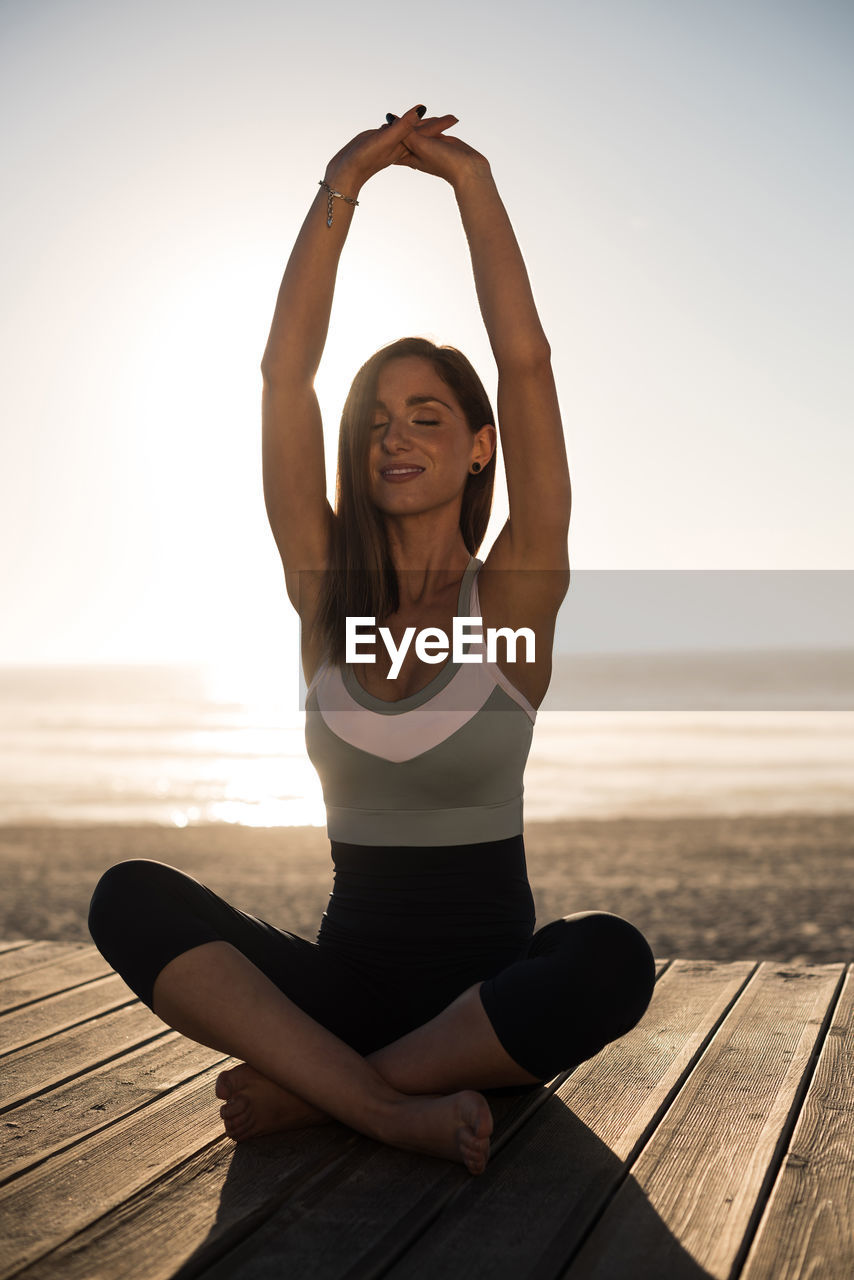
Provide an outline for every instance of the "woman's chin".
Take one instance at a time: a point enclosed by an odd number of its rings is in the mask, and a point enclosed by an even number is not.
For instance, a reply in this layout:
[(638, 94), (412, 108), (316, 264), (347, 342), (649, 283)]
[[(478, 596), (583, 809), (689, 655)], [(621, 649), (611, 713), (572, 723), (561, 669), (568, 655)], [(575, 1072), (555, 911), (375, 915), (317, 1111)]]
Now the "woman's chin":
[(372, 497), (375, 508), (384, 516), (418, 516), (438, 511), (456, 502), (461, 504), (462, 493), (439, 494), (426, 492), (423, 488), (419, 493), (414, 486), (400, 486), (399, 490), (395, 486), (385, 485), (382, 491), (374, 491)]
[(392, 492), (374, 495), (374, 505), (382, 515), (391, 515), (418, 514), (431, 508), (433, 504), (425, 500), (423, 495)]

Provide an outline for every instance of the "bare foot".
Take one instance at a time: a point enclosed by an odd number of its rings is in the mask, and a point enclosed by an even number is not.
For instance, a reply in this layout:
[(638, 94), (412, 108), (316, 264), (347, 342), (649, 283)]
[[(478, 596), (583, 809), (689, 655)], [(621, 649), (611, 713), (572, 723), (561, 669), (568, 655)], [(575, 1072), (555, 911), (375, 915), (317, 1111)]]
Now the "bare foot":
[[(483, 1173), (489, 1156), (489, 1139), (493, 1129), (493, 1118), (486, 1099), (474, 1091), (465, 1091), (446, 1096), (420, 1096), (404, 1098), (387, 1112), (384, 1122), (376, 1127), (366, 1125), (365, 1132), (393, 1146), (462, 1163), (473, 1174)], [(220, 1073), (214, 1092), (225, 1102), (220, 1111), (227, 1135), (238, 1142), (260, 1135), (328, 1122), (330, 1117), (276, 1084), (247, 1064)]]
[(489, 1139), (493, 1129), (493, 1118), (486, 1099), (474, 1091), (465, 1091), (447, 1096), (410, 1098), (396, 1106), (391, 1120), (380, 1135), (383, 1141), (401, 1148), (448, 1159), (464, 1164), (470, 1173), (477, 1174), (484, 1172), (489, 1156)]
[(235, 1068), (222, 1072), (217, 1079), (214, 1093), (226, 1103), (220, 1110), (226, 1134), (237, 1142), (268, 1133), (301, 1128), (328, 1122), (330, 1118), (292, 1093), (282, 1088), (247, 1064), (242, 1064)]

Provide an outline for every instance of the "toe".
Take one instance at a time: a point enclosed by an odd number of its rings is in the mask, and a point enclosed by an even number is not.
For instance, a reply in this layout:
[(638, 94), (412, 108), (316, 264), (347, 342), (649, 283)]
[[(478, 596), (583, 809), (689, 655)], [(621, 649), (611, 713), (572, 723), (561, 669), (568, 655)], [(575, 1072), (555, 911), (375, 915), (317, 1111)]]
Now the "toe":
[(484, 1171), (488, 1162), (490, 1147), (488, 1136), (477, 1136), (470, 1127), (466, 1126), (459, 1134), (459, 1149), (462, 1160), (469, 1173), (478, 1174)]
[(245, 1122), (242, 1117), (237, 1118), (226, 1115), (223, 1118), (225, 1131), (228, 1136), (236, 1140), (239, 1131), (245, 1126)]
[(239, 1117), (227, 1123), (226, 1132), (234, 1141), (239, 1142), (251, 1136), (253, 1131), (251, 1123), (247, 1117)]
[(215, 1094), (219, 1099), (227, 1100), (231, 1095), (232, 1090), (230, 1077), (231, 1073), (226, 1071), (219, 1074), (216, 1081), (215, 1088)]
[(238, 1094), (229, 1098), (222, 1109), (221, 1113), (230, 1116), (236, 1116), (244, 1112), (248, 1108), (247, 1100), (242, 1095)]
[(475, 1133), (478, 1138), (488, 1140), (493, 1131), (493, 1120), (491, 1112), (487, 1111), (480, 1119), (475, 1128)]

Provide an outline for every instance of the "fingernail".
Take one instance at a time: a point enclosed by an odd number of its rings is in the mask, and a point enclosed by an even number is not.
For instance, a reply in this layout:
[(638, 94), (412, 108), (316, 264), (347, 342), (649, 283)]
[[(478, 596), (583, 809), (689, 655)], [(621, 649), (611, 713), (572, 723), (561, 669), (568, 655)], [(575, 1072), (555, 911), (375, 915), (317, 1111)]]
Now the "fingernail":
[(391, 113), (386, 113), (386, 120), (388, 124), (392, 124), (397, 121), (397, 117)]
[(419, 117), (423, 119), (427, 109), (425, 105), (420, 105), (416, 107), (416, 111)]

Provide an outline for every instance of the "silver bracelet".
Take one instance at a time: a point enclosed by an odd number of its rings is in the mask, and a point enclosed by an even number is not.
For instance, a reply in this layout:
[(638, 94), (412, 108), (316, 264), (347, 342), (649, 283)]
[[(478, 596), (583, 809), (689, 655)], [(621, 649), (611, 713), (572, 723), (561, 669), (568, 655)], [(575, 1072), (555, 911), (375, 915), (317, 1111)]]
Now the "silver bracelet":
[(333, 222), (333, 198), (339, 198), (350, 204), (357, 206), (359, 201), (340, 192), (333, 189), (325, 180), (320, 180), (319, 185), (328, 193), (327, 206), (327, 227), (331, 227)]

